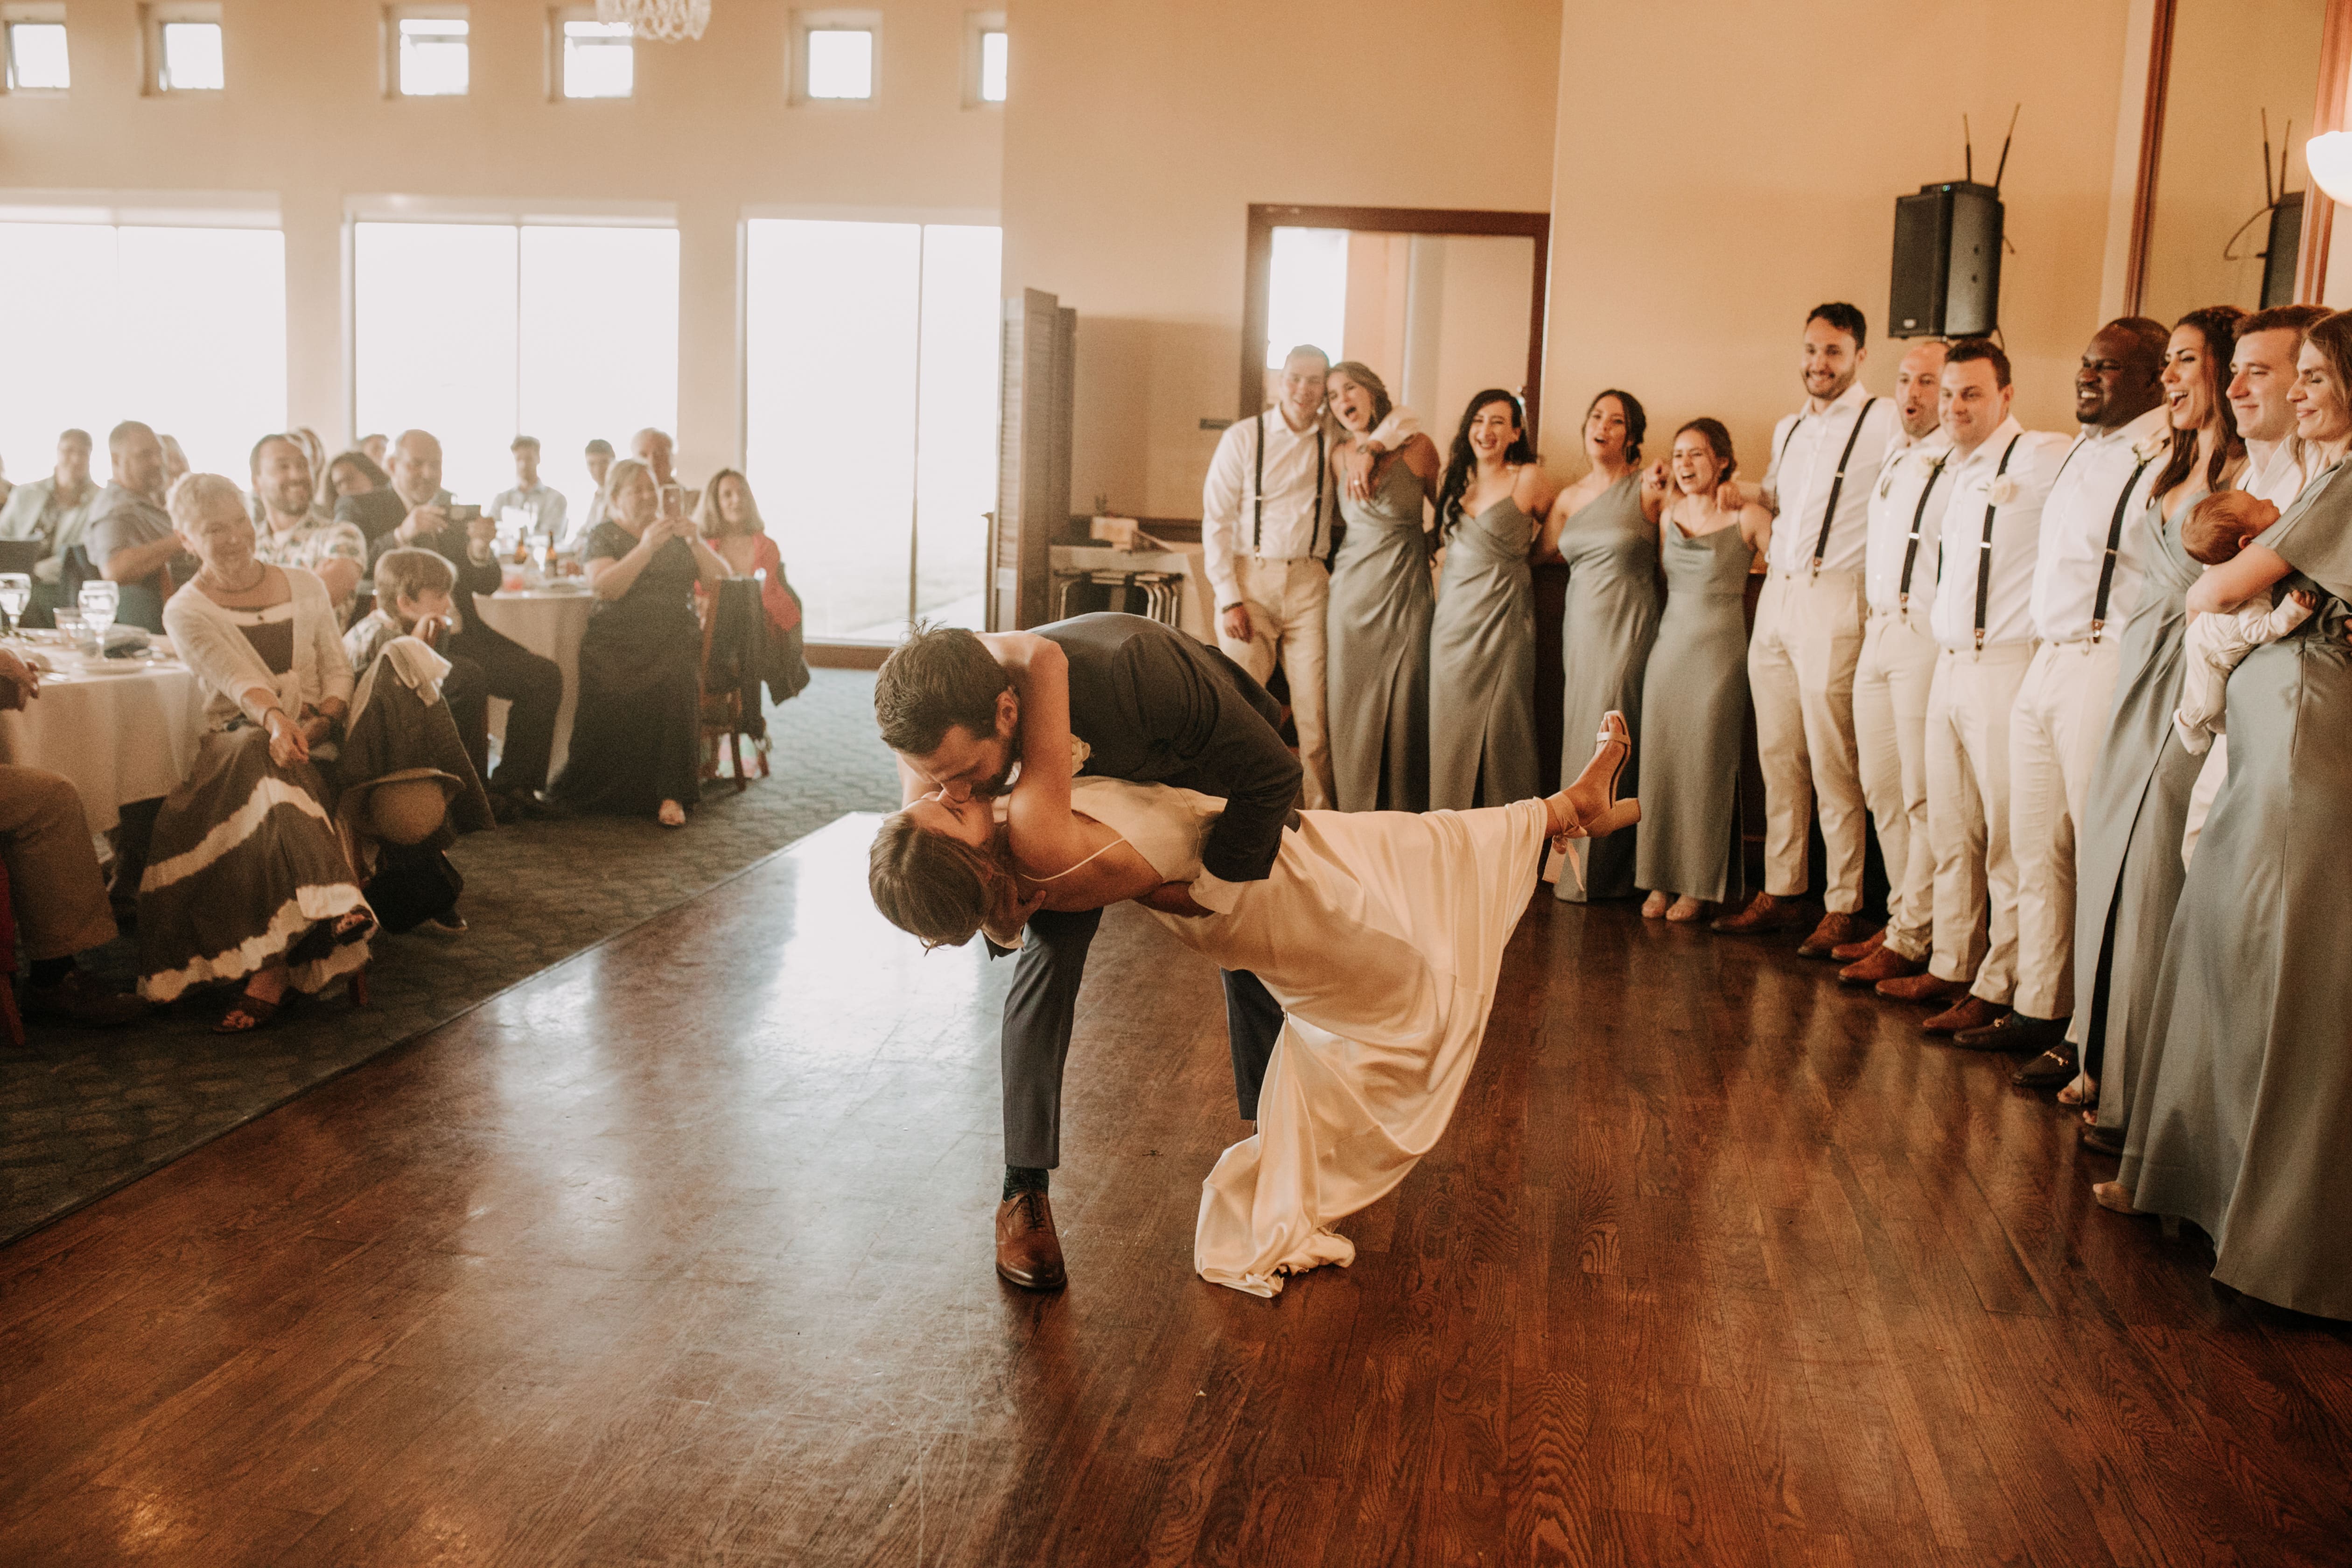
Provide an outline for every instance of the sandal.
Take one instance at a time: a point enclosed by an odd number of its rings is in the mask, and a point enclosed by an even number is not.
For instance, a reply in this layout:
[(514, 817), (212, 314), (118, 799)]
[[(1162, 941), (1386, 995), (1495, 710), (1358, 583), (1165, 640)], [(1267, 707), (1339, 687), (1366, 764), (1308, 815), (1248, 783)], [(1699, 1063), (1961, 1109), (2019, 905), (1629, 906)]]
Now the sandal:
[(339, 919), (333, 928), (333, 941), (336, 945), (348, 945), (366, 939), (373, 933), (377, 923), (373, 915), (365, 910), (352, 910)]
[(2076, 1078), (2058, 1089), (2055, 1096), (2057, 1102), (2063, 1106), (2083, 1108), (2095, 1112), (2098, 1103), (2098, 1094), (2095, 1083), (2085, 1074), (2079, 1074)]
[(1640, 814), (1639, 799), (1620, 799), (1616, 790), (1631, 752), (1631, 735), (1621, 710), (1611, 710), (1603, 715), (1602, 726), (1596, 735), (1596, 756), (1600, 749), (1619, 742), (1623, 746), (1609, 773), (1608, 806), (1590, 820), (1580, 821), (1551, 839), (1554, 849), (1564, 855), (1570, 839), (1600, 837), (1639, 822)]
[(255, 1031), (268, 1026), (281, 1010), (283, 1001), (272, 1001), (241, 991), (212, 1027), (215, 1034), (227, 1035)]

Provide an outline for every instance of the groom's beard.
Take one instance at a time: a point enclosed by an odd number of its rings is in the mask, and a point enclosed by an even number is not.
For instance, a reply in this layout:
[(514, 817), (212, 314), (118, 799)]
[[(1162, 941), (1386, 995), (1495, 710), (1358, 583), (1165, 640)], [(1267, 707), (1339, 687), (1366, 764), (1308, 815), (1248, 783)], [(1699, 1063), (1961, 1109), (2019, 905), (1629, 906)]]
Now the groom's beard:
[(972, 786), (971, 794), (976, 798), (993, 799), (1010, 794), (1019, 767), (1017, 761), (1009, 761), (1003, 772), (992, 780)]

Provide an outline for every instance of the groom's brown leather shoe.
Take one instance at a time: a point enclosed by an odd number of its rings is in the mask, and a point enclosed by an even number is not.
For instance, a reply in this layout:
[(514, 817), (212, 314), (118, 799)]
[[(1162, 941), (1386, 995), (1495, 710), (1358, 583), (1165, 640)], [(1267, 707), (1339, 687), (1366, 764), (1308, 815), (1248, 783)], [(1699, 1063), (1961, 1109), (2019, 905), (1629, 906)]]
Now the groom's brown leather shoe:
[(1710, 929), (1717, 933), (1740, 935), (1774, 933), (1792, 928), (1802, 920), (1802, 911), (1794, 898), (1784, 899), (1760, 891), (1739, 911), (1710, 921)]
[(1886, 928), (1881, 926), (1861, 941), (1846, 942), (1833, 949), (1830, 954), (1831, 958), (1841, 964), (1851, 965), (1879, 951), (1885, 944)]
[(1066, 1283), (1063, 1258), (1046, 1193), (1031, 1191), (1020, 1193), (1000, 1204), (995, 1219), (996, 1270), (1004, 1280), (1024, 1289), (1045, 1290), (1061, 1289)]
[(1831, 911), (1825, 914), (1797, 951), (1801, 957), (1824, 959), (1832, 958), (1837, 948), (1861, 941), (1862, 926), (1859, 918), (1853, 913)]
[(1839, 971), (1841, 984), (1851, 986), (1874, 986), (1882, 982), (1906, 979), (1923, 974), (1927, 966), (1924, 961), (1906, 958), (1883, 944)]

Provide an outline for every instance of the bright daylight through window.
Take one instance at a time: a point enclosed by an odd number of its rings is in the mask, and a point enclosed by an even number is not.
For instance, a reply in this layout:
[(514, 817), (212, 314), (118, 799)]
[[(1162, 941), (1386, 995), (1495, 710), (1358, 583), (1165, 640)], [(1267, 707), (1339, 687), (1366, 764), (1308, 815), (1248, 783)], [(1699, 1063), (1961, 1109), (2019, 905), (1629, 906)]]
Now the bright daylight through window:
[(1005, 101), (1008, 54), (1008, 34), (1001, 30), (989, 30), (981, 34), (981, 49), (979, 95), (983, 102), (1001, 103)]
[(1273, 230), (1272, 263), (1268, 294), (1267, 370), (1279, 370), (1290, 347), (1311, 343), (1322, 348), (1335, 362), (1344, 357), (1349, 234), (1347, 230), (1278, 226)]
[(70, 85), (67, 29), (61, 21), (36, 20), (11, 20), (6, 23), (6, 85), (9, 91), (67, 90)]
[(805, 34), (806, 72), (806, 96), (814, 100), (862, 100), (873, 97), (873, 32), (865, 29), (815, 28)]
[(156, 87), (162, 92), (220, 90), (225, 87), (222, 28), (217, 21), (165, 21), (159, 26), (160, 58), (158, 63)]
[(629, 24), (566, 18), (562, 25), (562, 55), (561, 76), (562, 96), (571, 99), (625, 99), (632, 95), (634, 84), (634, 33)]
[(467, 94), (469, 83), (469, 22), (462, 16), (404, 15), (397, 17), (397, 85), (401, 96), (445, 96)]

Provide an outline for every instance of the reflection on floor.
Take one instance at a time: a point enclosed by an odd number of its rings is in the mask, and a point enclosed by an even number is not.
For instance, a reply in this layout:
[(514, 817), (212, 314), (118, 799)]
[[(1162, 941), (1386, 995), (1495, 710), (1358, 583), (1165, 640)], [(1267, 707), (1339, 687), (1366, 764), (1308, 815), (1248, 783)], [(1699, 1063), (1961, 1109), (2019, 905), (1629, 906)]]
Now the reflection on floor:
[(1133, 909), (1108, 917), (1082, 1003), (1055, 1194), (1073, 1278), (1066, 1294), (1024, 1296), (990, 1273), (989, 1226), (1000, 1159), (994, 1022), (1011, 968), (970, 950), (924, 953), (878, 922), (862, 891), (867, 819), (854, 818), (0, 1253), (0, 1562), (65, 1564), (1469, 1563), (2149, 1563), (2337, 1562), (2351, 1533), (2352, 1331), (2252, 1307), (2210, 1285), (2198, 1247), (2096, 1209), (2086, 1190), (2103, 1173), (2040, 1099), (2007, 1089), (2003, 1062), (1934, 1047), (1789, 951), (1538, 899), (1514, 943), (1485, 1054), (1447, 1138), (1395, 1195), (1347, 1225), (1362, 1255), (1266, 1302), (1202, 1284), (1188, 1272), (1197, 1184), (1235, 1125), (1215, 975)]

